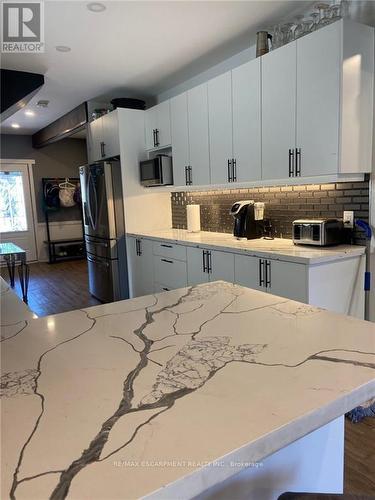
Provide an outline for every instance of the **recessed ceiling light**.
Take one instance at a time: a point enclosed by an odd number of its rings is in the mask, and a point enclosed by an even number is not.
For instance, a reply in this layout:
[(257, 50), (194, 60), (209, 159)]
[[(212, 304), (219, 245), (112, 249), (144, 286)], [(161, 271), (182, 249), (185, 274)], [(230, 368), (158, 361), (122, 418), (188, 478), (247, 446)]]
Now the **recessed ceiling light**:
[(56, 45), (55, 49), (60, 52), (70, 52), (71, 50), (72, 49), (68, 46), (61, 45), (57, 46)]
[(25, 115), (28, 116), (33, 116), (35, 115), (34, 111), (30, 110), (25, 110)]
[(104, 4), (97, 2), (91, 2), (87, 4), (88, 11), (89, 10), (97, 13), (105, 11), (106, 10), (106, 6)]
[(37, 106), (44, 108), (48, 107), (49, 103), (49, 100), (40, 100), (37, 102)]
[(16, 129), (20, 128), (20, 125), (16, 123), (12, 123), (11, 126), (12, 128), (16, 128)]

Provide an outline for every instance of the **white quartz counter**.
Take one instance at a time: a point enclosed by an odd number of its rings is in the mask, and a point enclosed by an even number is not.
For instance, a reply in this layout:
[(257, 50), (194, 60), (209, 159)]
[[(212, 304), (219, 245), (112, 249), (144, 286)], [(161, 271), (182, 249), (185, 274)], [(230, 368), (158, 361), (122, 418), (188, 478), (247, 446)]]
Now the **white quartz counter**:
[[(260, 292), (221, 282), (217, 282), (32, 320), (16, 335), (1, 341), (1, 395), (2, 439), (1, 498), (131, 499), (149, 495), (162, 498), (190, 498), (242, 469), (243, 460), (256, 462), (324, 425), (375, 395), (375, 325)], [(222, 461), (233, 466), (211, 466)]]
[(321, 247), (294, 245), (292, 240), (276, 238), (273, 240), (262, 239), (250, 240), (238, 240), (232, 234), (226, 233), (219, 233), (202, 231), (198, 233), (190, 233), (185, 230), (173, 229), (150, 231), (135, 234), (130, 232), (127, 236), (144, 237), (156, 240), (166, 240), (175, 243), (179, 243), (188, 246), (218, 248), (216, 249), (238, 253), (243, 253), (254, 256), (281, 260), (311, 265), (359, 256), (365, 254), (365, 247), (354, 245), (340, 245), (332, 247)]
[(16, 335), (20, 330), (25, 328), (30, 320), (37, 318), (37, 315), (33, 313), (23, 301), (16, 294), (5, 280), (0, 276), (0, 335), (2, 339)]

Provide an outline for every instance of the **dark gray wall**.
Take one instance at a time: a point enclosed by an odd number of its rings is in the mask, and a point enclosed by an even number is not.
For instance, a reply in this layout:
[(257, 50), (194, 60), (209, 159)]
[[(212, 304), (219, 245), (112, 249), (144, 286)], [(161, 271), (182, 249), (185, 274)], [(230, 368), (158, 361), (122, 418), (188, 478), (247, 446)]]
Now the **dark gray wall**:
[[(36, 198), (38, 222), (44, 222), (44, 215), (42, 207), (42, 183), (41, 179), (44, 177), (79, 177), (78, 167), (87, 162), (86, 141), (79, 139), (64, 139), (40, 149), (34, 149), (32, 146), (31, 136), (4, 134), (0, 136), (1, 140), (1, 148), (0, 157), (4, 159), (31, 159), (35, 160), (35, 164), (33, 168), (33, 173)], [(67, 209), (61, 209), (59, 212), (52, 214), (53, 220), (60, 221), (80, 219), (80, 210), (77, 206)]]
[[(174, 228), (186, 229), (186, 204), (200, 204), (201, 226), (203, 231), (225, 232), (230, 233), (233, 229), (233, 219), (229, 212), (232, 204), (239, 200), (252, 200), (265, 202), (265, 217), (270, 218), (276, 231), (276, 237), (292, 238), (292, 221), (298, 219), (329, 217), (343, 218), (343, 210), (353, 210), (355, 218), (361, 218), (368, 222), (369, 214), (369, 181), (364, 182), (340, 183), (294, 186), (283, 186), (241, 189), (236, 190), (232, 189), (218, 191), (196, 192), (180, 192), (171, 194), (172, 208), (172, 223)], [(365, 244), (363, 237), (363, 232), (358, 230), (353, 233), (354, 243)]]

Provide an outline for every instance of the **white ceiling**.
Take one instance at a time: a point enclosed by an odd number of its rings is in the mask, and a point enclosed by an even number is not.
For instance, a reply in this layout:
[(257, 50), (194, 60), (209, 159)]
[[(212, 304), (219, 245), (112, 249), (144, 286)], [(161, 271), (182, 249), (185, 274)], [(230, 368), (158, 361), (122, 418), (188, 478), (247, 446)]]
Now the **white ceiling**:
[[(2, 54), (2, 68), (45, 74), (46, 83), (26, 107), (35, 111), (35, 116), (27, 117), (22, 109), (2, 123), (2, 133), (31, 134), (50, 123), (84, 101), (105, 96), (122, 96), (147, 98), (156, 95), (181, 82), (182, 74), (186, 79), (186, 67), (192, 77), (200, 71), (218, 63), (253, 44), (256, 31), (270, 27), (273, 23), (288, 19), (299, 12), (303, 12), (315, 2), (305, 1), (174, 1), (170, 2), (150, 1), (103, 1), (107, 8), (103, 13), (92, 13), (87, 8), (88, 2), (78, 1), (45, 0), (45, 34), (46, 50), (44, 54)], [(358, 2), (355, 9), (360, 19), (374, 21), (374, 2)], [(41, 99), (50, 100), (48, 109), (39, 109), (35, 103)], [(66, 45), (72, 48), (71, 52), (64, 53), (55, 51), (56, 45)], [(22, 126), (17, 130), (10, 127), (15, 122)]]

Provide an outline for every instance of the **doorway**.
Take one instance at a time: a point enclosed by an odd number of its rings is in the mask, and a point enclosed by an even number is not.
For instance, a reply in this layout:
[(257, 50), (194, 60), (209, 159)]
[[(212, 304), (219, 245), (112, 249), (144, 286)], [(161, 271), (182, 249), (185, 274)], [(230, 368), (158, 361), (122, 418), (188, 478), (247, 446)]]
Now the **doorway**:
[(37, 251), (35, 229), (35, 215), (33, 195), (32, 174), (32, 163), (28, 160), (0, 160), (0, 238), (2, 242), (12, 242), (17, 245), (26, 250), (27, 261), (37, 261)]

